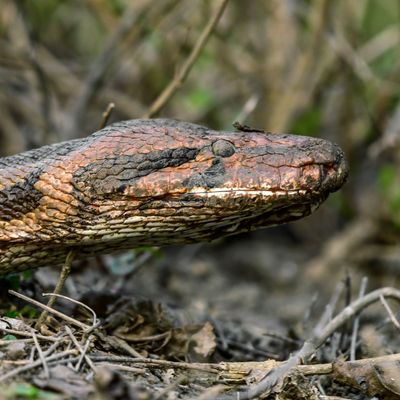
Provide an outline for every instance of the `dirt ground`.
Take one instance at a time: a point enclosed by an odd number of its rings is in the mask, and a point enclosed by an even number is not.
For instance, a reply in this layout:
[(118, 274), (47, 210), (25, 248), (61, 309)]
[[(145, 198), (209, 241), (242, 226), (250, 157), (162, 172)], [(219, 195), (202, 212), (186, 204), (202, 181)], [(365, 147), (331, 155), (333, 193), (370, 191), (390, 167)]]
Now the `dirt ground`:
[[(367, 292), (387, 286), (396, 286), (398, 278), (387, 265), (377, 273), (360, 256), (374, 233), (365, 226), (338, 226), (338, 231), (333, 238), (323, 228), (316, 237), (311, 233), (329, 211), (329, 204), (303, 222), (237, 236), (211, 243), (166, 248), (158, 250), (146, 249), (75, 262), (64, 292), (69, 298), (81, 301), (95, 312), (98, 324), (92, 333), (84, 334), (84, 328), (53, 315), (41, 329), (41, 333), (59, 339), (55, 352), (62, 355), (44, 368), (40, 361), (34, 365), (28, 355), (40, 348), (45, 354), (54, 342), (39, 337), (36, 349), (32, 339), (1, 341), (1, 366), (0, 379), (9, 384), (4, 387), (5, 399), (33, 390), (30, 398), (111, 398), (150, 399), (225, 398), (222, 393), (248, 392), (271, 368), (270, 362), (284, 361), (301, 349), (305, 341), (315, 338), (318, 329), (328, 326), (334, 316), (358, 296), (363, 283)], [(396, 398), (398, 387), (386, 385), (398, 372), (392, 367), (397, 360), (386, 359), (400, 345), (396, 329), (378, 296), (376, 305), (364, 305), (356, 327), (354, 315), (348, 315), (315, 350), (314, 355), (302, 361), (309, 366), (317, 365), (317, 371), (305, 372), (295, 366), (285, 376), (280, 385), (271, 385), (270, 398), (327, 398), (367, 399), (374, 395), (383, 396), (378, 398)], [(10, 328), (17, 321), (24, 324), (11, 331), (14, 338), (23, 339), (14, 330), (22, 332), (31, 337), (31, 328), (37, 319), (36, 307), (3, 291), (3, 308), (16, 310), (15, 317), (2, 319), (3, 327)], [(59, 272), (58, 268), (43, 268), (21, 283), (17, 291), (42, 302), (41, 292), (53, 290)], [(85, 324), (91, 325), (92, 315), (69, 300), (59, 299), (55, 308)], [(349, 362), (352, 350), (360, 358), (368, 359), (361, 372)], [(72, 348), (80, 344), (88, 356), (79, 362), (79, 351)], [(356, 344), (351, 343), (355, 328), (358, 334)], [(2, 287), (11, 286), (16, 283), (6, 280)], [(75, 342), (67, 338), (73, 333)], [(17, 369), (31, 365), (26, 371)], [(244, 370), (237, 373), (238, 364)]]

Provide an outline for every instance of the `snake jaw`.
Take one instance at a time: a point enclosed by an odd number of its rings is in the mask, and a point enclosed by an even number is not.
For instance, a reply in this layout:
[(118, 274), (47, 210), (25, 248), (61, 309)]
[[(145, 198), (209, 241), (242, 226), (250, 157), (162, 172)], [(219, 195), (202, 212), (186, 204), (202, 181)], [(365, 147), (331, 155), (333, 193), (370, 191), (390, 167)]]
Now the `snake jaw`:
[[(220, 208), (225, 204), (231, 208), (235, 208), (235, 202), (238, 202), (237, 206), (238, 214), (240, 209), (248, 208), (249, 214), (243, 219), (247, 222), (238, 227), (236, 231), (256, 229), (289, 222), (307, 216), (316, 210), (331, 193), (337, 191), (346, 181), (348, 174), (348, 166), (342, 150), (336, 145), (319, 139), (306, 139), (310, 141), (309, 147), (322, 149), (311, 159), (304, 158), (302, 166), (301, 153), (298, 160), (291, 158), (289, 165), (277, 166), (272, 167), (268, 164), (260, 167), (260, 171), (266, 170), (271, 172), (265, 176), (256, 176), (257, 172), (253, 173), (249, 171), (233, 175), (226, 174), (226, 186), (214, 187), (194, 187), (190, 189), (189, 194), (204, 201), (206, 206), (212, 207), (217, 204)], [(248, 177), (247, 185), (240, 185)], [(229, 166), (224, 169), (229, 172)], [(231, 226), (229, 231), (235, 231)], [(299, 141), (299, 136), (294, 139)]]

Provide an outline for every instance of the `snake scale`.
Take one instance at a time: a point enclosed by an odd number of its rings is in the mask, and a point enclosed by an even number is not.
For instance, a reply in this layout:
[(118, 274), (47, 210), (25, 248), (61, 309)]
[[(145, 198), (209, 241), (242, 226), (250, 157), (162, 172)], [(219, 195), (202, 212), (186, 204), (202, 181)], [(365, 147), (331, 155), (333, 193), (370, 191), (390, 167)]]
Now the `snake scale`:
[(85, 138), (46, 146), (9, 157), (0, 158), (0, 274), (21, 271), (25, 269), (62, 263), (70, 249), (75, 249), (78, 258), (144, 245), (158, 246), (206, 241), (237, 233), (292, 221), (308, 215), (320, 205), (330, 193), (340, 188), (346, 179), (348, 168), (343, 153), (337, 145), (325, 140), (286, 134), (274, 135), (259, 131), (246, 130), (235, 132), (215, 131), (199, 125), (167, 119), (131, 120), (113, 124)]

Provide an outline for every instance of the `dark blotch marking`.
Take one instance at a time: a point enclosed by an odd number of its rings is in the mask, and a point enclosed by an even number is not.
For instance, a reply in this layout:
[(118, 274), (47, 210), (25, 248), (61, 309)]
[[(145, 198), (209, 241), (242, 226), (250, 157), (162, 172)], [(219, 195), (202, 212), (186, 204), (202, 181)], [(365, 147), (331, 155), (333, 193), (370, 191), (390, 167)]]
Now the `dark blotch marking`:
[(118, 193), (123, 193), (127, 186), (128, 185), (123, 184), (119, 186), (117, 190)]
[(24, 215), (34, 210), (38, 207), (40, 200), (43, 196), (43, 193), (35, 189), (34, 185), (38, 180), (42, 172), (40, 169), (27, 175), (24, 181), (18, 182), (14, 186), (1, 190), (0, 191), (0, 221), (9, 221), (13, 219), (19, 219)]
[(35, 149), (31, 150), (18, 154), (6, 157), (0, 158), (0, 168), (6, 168), (10, 166), (25, 165), (34, 163), (44, 161), (48, 164), (53, 160), (57, 160), (67, 155), (71, 152), (77, 149), (88, 141), (90, 137), (85, 139), (77, 139), (66, 142), (64, 142), (48, 145)]
[(213, 188), (221, 185), (224, 181), (225, 169), (223, 161), (221, 157), (218, 157), (213, 160), (212, 165), (203, 172), (195, 174), (183, 181), (183, 185), (188, 188), (198, 187)]
[(138, 179), (159, 170), (169, 167), (173, 167), (182, 165), (196, 158), (201, 149), (181, 147), (182, 148), (168, 149), (151, 152), (145, 154), (123, 155), (96, 161), (84, 167), (78, 169), (73, 175), (72, 184), (77, 191), (82, 191), (82, 185), (86, 194), (92, 196), (107, 195), (115, 193), (121, 193)]

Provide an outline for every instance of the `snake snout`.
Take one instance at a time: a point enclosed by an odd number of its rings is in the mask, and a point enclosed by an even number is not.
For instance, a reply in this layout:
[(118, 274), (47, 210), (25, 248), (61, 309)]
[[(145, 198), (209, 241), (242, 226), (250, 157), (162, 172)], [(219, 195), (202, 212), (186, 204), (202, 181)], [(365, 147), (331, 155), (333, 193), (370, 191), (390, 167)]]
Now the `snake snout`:
[(325, 177), (322, 183), (322, 187), (327, 193), (334, 192), (341, 188), (347, 179), (349, 170), (348, 163), (344, 154), (340, 147), (332, 143), (331, 154), (331, 160), (328, 162), (322, 165), (324, 172)]

